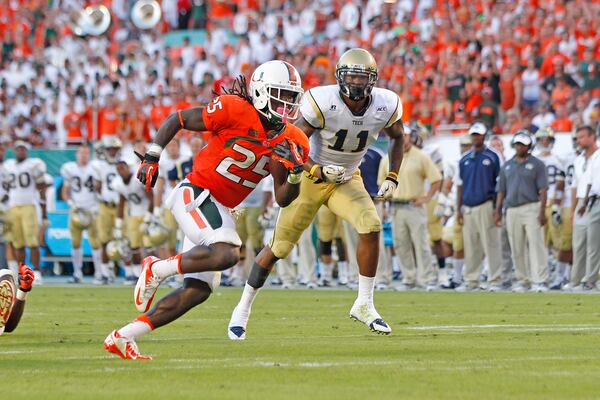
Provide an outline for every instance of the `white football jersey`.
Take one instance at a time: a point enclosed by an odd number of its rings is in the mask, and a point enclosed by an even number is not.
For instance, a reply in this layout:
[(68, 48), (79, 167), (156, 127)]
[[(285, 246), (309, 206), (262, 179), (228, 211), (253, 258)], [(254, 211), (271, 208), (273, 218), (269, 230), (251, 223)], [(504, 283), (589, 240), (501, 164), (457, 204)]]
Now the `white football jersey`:
[(68, 162), (62, 166), (60, 172), (65, 181), (68, 182), (70, 190), (70, 197), (77, 208), (82, 208), (88, 210), (96, 210), (98, 205), (97, 195), (95, 189), (96, 181), (99, 180), (99, 176), (93, 166), (91, 162), (82, 167), (75, 162)]
[(359, 166), (370, 144), (376, 140), (381, 130), (392, 125), (402, 117), (402, 104), (399, 96), (390, 90), (379, 88), (374, 88), (371, 94), (370, 104), (362, 115), (353, 115), (340, 96), (338, 85), (330, 85), (312, 88), (304, 94), (300, 110), (304, 119), (311, 125), (317, 129), (310, 138), (310, 158), (320, 165), (338, 165), (346, 168), (345, 180), (350, 179)]
[(113, 187), (118, 194), (124, 196), (127, 201), (127, 207), (128, 215), (133, 217), (138, 216), (144, 216), (149, 207), (149, 200), (146, 193), (144, 185), (132, 175), (128, 183), (125, 183), (119, 175), (113, 182)]
[(8, 194), (8, 183), (5, 181), (7, 180), (6, 175), (6, 171), (4, 167), (4, 163), (2, 161), (0, 164), (0, 212), (4, 212), (7, 210), (8, 206), (8, 201), (3, 201)]
[(547, 170), (548, 180), (548, 200), (554, 199), (555, 194), (557, 181), (565, 179), (565, 172), (563, 168), (563, 164), (556, 155), (552, 154), (546, 156), (539, 154), (536, 157), (540, 159), (545, 165)]
[(101, 183), (100, 201), (118, 204), (119, 199), (119, 195), (114, 188), (114, 180), (119, 176), (116, 169), (116, 163), (114, 164), (110, 163), (105, 160), (96, 159), (91, 162), (97, 176), (97, 178)]
[(575, 160), (577, 156), (575, 152), (571, 152), (562, 158), (563, 170), (565, 174), (565, 188), (564, 197), (563, 208), (571, 208), (573, 201), (571, 188), (574, 182)]
[(39, 195), (37, 187), (37, 183), (43, 183), (44, 175), (46, 171), (46, 165), (40, 158), (28, 158), (23, 161), (18, 163), (16, 159), (9, 159), (4, 162), (5, 176), (5, 187), (8, 191), (9, 198), (8, 205), (10, 207), (22, 205), (34, 205), (39, 203)]

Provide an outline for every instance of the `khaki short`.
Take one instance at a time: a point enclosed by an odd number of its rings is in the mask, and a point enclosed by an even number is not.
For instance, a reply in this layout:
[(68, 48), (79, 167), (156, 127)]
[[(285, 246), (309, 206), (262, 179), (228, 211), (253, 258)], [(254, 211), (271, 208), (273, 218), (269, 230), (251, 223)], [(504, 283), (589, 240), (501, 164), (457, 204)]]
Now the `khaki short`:
[(39, 233), (39, 225), (37, 211), (34, 205), (13, 206), (8, 212), (8, 217), (10, 233), (9, 235), (11, 243), (15, 249), (20, 249), (24, 247), (39, 247), (39, 241), (38, 237)]
[(459, 252), (464, 250), (463, 226), (456, 221), (452, 225), (448, 225), (443, 228), (443, 235), (442, 240), (447, 243), (451, 244), (454, 252)]
[(299, 195), (289, 206), (280, 209), (270, 246), (275, 256), (281, 259), (288, 256), (304, 231), (312, 222), (321, 206), (325, 205), (337, 216), (349, 222), (359, 234), (363, 234), (381, 231), (381, 223), (374, 204), (366, 190), (359, 173), (355, 173), (350, 180), (342, 184), (327, 183), (323, 182), (318, 183), (306, 173), (304, 172)]
[(117, 207), (112, 207), (107, 205), (103, 203), (100, 203), (97, 217), (96, 222), (97, 231), (100, 242), (103, 245), (114, 239), (114, 234), (113, 234), (117, 212)]
[(131, 216), (125, 218), (124, 224), (124, 228), (123, 232), (125, 237), (128, 241), (131, 249), (139, 249), (142, 245), (146, 248), (152, 247), (151, 243), (149, 239), (144, 233), (142, 229), (141, 230), (144, 220), (144, 216)]
[(165, 226), (169, 230), (169, 234), (166, 245), (167, 243), (168, 248), (173, 249), (177, 248), (177, 237), (178, 227), (177, 222), (171, 211), (168, 209), (163, 210), (163, 222)]
[(81, 229), (76, 227), (71, 224), (71, 217), (69, 217), (69, 229), (72, 243), (72, 247), (77, 249), (81, 247), (82, 237), (84, 231), (87, 230), (88, 234), (88, 240), (92, 248), (95, 249), (99, 248), (100, 244), (98, 237), (98, 230), (97, 226), (94, 220), (87, 228)]
[(431, 242), (436, 242), (442, 239), (443, 231), (443, 227), (441, 219), (434, 214), (434, 211), (439, 202), (435, 198), (426, 204), (427, 212), (427, 216), (429, 237)]
[(257, 251), (263, 248), (264, 230), (259, 221), (262, 209), (259, 207), (247, 207), (239, 210), (239, 215), (236, 221), (236, 230), (244, 246), (249, 240), (252, 247), (255, 251)]
[(547, 222), (544, 228), (544, 234), (546, 246), (551, 247), (559, 251), (572, 251), (572, 234), (573, 234), (571, 218), (570, 208), (563, 208), (561, 211), (562, 223), (557, 226), (552, 223), (552, 209), (550, 205), (549, 207), (546, 207), (546, 214)]
[(317, 222), (316, 226), (317, 232), (318, 237), (321, 242), (330, 242), (335, 239), (343, 237), (343, 232), (342, 219), (337, 216), (326, 207), (322, 206), (319, 210), (317, 214)]

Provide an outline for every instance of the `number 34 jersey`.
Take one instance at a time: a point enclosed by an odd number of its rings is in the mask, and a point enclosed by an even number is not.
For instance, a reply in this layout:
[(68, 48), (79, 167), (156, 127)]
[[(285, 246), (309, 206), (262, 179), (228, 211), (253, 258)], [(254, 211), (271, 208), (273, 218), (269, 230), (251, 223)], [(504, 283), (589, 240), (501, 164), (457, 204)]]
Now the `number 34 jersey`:
[(369, 105), (361, 115), (354, 115), (342, 99), (337, 84), (312, 88), (303, 96), (301, 110), (302, 116), (309, 124), (318, 129), (310, 138), (310, 158), (321, 165), (336, 165), (346, 167), (345, 180), (350, 179), (359, 166), (370, 144), (376, 140), (381, 130), (390, 126), (402, 118), (402, 104), (398, 95), (388, 89), (376, 88), (372, 90)]
[(75, 162), (68, 162), (62, 166), (60, 173), (66, 183), (68, 183), (70, 191), (70, 197), (73, 201), (76, 207), (92, 211), (96, 211), (98, 203), (95, 188), (95, 182), (100, 179), (96, 171), (91, 162), (82, 167)]
[(37, 184), (42, 181), (46, 170), (46, 165), (40, 158), (28, 158), (20, 162), (15, 159), (6, 160), (3, 165), (5, 173), (4, 178), (4, 185), (8, 192), (9, 197), (8, 206), (11, 207), (23, 205), (33, 205), (39, 203), (39, 198)]
[(236, 95), (223, 95), (212, 100), (203, 110), (203, 120), (206, 127), (212, 133), (206, 146), (195, 156), (192, 172), (186, 178), (193, 184), (209, 190), (212, 196), (219, 202), (230, 209), (240, 204), (252, 191), (263, 178), (270, 174), (269, 163), (273, 146), (286, 138), (302, 148), (304, 161), (308, 160), (309, 144), (306, 136), (299, 128), (287, 123), (283, 132), (273, 140), (269, 141), (258, 114), (253, 105)]

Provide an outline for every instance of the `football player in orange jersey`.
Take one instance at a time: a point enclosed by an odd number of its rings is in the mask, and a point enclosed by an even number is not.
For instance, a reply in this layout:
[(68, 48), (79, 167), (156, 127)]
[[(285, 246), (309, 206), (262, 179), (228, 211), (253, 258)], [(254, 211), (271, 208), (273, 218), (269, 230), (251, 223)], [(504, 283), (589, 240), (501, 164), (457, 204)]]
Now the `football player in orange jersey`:
[[(137, 177), (150, 191), (158, 176), (158, 162), (162, 150), (180, 129), (212, 132), (207, 144), (195, 157), (192, 172), (172, 190), (164, 203), (172, 212), (185, 236), (181, 253), (164, 261), (152, 256), (144, 259), (142, 272), (134, 292), (135, 307), (143, 314), (126, 326), (109, 334), (104, 343), (105, 349), (125, 359), (151, 359), (139, 353), (135, 339), (178, 318), (190, 309), (206, 300), (220, 281), (220, 271), (230, 268), (238, 262), (241, 243), (230, 209), (238, 205), (269, 172), (273, 175), (276, 201), (284, 208), (298, 196), (303, 166), (309, 155), (309, 141), (301, 130), (288, 122), (297, 118), (303, 90), (299, 73), (291, 64), (281, 61), (270, 61), (257, 67), (252, 76), (248, 91), (244, 77), (240, 77), (226, 94), (215, 98), (205, 107), (180, 110), (170, 116), (158, 130), (155, 139), (144, 156)], [(156, 290), (164, 279), (177, 274), (184, 274), (184, 285), (163, 298), (150, 310)]]

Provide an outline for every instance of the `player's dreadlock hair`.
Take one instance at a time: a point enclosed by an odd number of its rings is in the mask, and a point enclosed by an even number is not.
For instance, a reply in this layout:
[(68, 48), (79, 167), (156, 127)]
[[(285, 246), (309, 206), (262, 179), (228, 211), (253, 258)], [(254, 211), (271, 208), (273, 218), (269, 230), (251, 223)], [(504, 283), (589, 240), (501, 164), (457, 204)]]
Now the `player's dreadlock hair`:
[[(247, 101), (251, 104), (253, 104), (253, 100), (248, 91), (247, 82), (245, 76), (240, 74), (234, 81), (230, 88), (228, 89), (222, 86), (221, 85), (221, 89), (222, 93), (227, 94), (236, 95)], [(213, 90), (213, 93), (216, 97), (220, 94)]]

